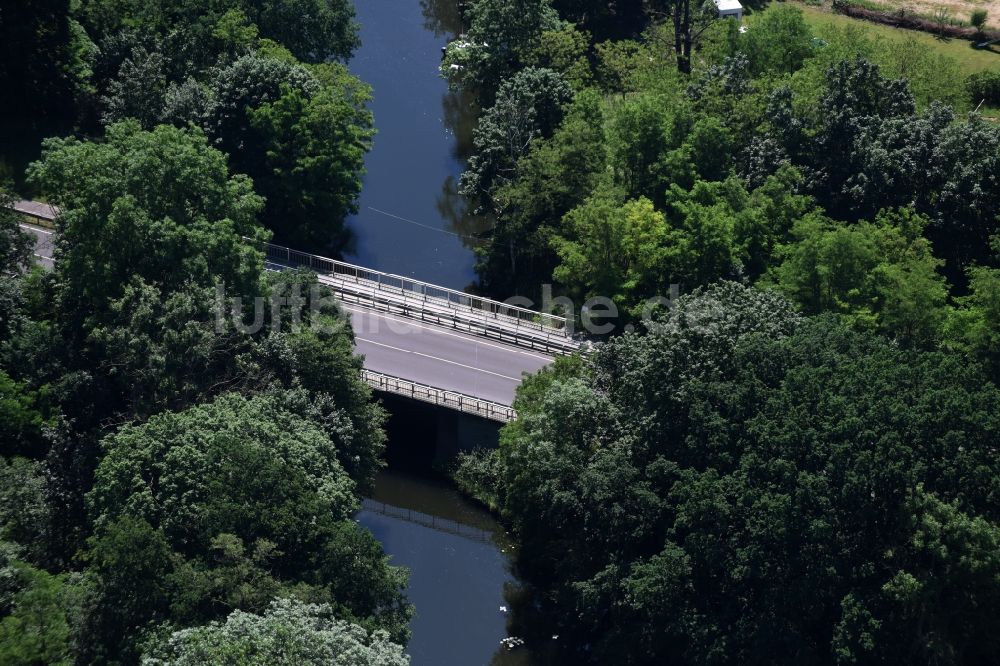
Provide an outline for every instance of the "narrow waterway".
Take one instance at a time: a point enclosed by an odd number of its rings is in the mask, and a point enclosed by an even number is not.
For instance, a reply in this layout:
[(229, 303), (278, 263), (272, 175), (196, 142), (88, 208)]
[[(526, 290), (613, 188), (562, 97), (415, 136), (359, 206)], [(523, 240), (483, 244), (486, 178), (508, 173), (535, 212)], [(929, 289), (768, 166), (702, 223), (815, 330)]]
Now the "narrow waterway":
[(510, 543), (502, 527), (488, 514), (471, 503), (444, 482), (428, 476), (389, 470), (378, 476), (374, 498), (366, 501), (357, 518), (383, 545), (393, 564), (405, 566), (411, 571), (407, 594), (417, 611), (411, 623), (412, 636), (407, 649), (415, 666), (530, 666), (530, 656), (525, 649), (511, 651), (500, 644), (506, 636), (510, 600), (505, 594), (517, 589), (508, 558)]
[(467, 214), (464, 202), (455, 190), (463, 167), (477, 111), (463, 96), (451, 92), (438, 71), (443, 46), (463, 30), (456, 0), (357, 0), (356, 5), (362, 45), (350, 63), (351, 71), (373, 87), (373, 110), (378, 133), (366, 161), (367, 173), (359, 203), (359, 213), (348, 221), (356, 242), (346, 258), (365, 266), (462, 290), (474, 282), (474, 247), (486, 223)]
[[(457, 0), (356, 0), (363, 44), (350, 64), (351, 70), (374, 88), (372, 106), (378, 133), (366, 163), (367, 172), (357, 214), (348, 222), (356, 238), (347, 259), (377, 269), (463, 290), (474, 281), (474, 247), (487, 222), (468, 215), (463, 200), (456, 192), (458, 178), (464, 168), (477, 110), (467, 99), (450, 91), (438, 72), (442, 47), (462, 30)], [(375, 534), (393, 563), (411, 570), (407, 594), (416, 610), (409, 647), (413, 666), (530, 666), (532, 657), (526, 649), (509, 650), (500, 643), (507, 637), (512, 595), (517, 595), (517, 582), (511, 570), (510, 540), (490, 514), (468, 500), (429, 470), (434, 447), (432, 426), (407, 413), (394, 415), (389, 424), (389, 450), (404, 454), (390, 457), (391, 467), (379, 476), (373, 497), (366, 501), (356, 519)]]

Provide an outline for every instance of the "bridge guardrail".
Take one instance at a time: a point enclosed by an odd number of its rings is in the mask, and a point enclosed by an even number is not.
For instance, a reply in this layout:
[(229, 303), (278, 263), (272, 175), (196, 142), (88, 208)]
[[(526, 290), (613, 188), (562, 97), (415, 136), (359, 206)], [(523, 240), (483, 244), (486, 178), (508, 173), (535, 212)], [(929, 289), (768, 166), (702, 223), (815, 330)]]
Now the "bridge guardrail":
[(422, 384), (385, 374), (362, 369), (362, 378), (375, 390), (402, 396), (471, 414), (502, 423), (507, 423), (516, 419), (516, 411), (511, 407), (460, 393)]
[(566, 337), (566, 318), (529, 309), (474, 295), (414, 279), (383, 272), (316, 255), (307, 253), (270, 243), (265, 243), (263, 248), (268, 259), (282, 261), (294, 266), (307, 266), (317, 272), (340, 278), (348, 278), (356, 282), (374, 283), (380, 289), (419, 297), (421, 301), (442, 301), (454, 306), (475, 310), (511, 320), (518, 325), (542, 331), (559, 332)]
[(377, 271), (273, 244), (265, 243), (263, 247), (267, 261), (279, 267), (306, 267), (327, 278), (326, 284), (342, 295), (347, 295), (356, 302), (404, 315), (472, 332), (533, 349), (559, 353), (571, 353), (580, 350), (580, 344), (568, 335), (565, 318), (520, 307), (415, 280)]
[[(566, 318), (512, 305), (424, 282), (371, 269), (265, 242), (262, 248), (267, 259), (280, 266), (291, 267), (304, 266), (329, 279), (323, 282), (333, 288), (343, 299), (377, 309), (461, 330), (536, 350), (552, 353), (572, 353), (581, 350), (581, 345), (568, 334)], [(38, 202), (22, 200), (14, 203), (13, 208), (23, 214), (50, 224), (59, 213), (58, 207)]]
[(426, 304), (415, 303), (387, 297), (382, 293), (370, 290), (346, 288), (344, 284), (338, 281), (329, 280), (327, 276), (319, 275), (319, 281), (335, 290), (338, 299), (343, 302), (361, 304), (367, 309), (395, 314), (493, 339), (514, 345), (546, 353), (571, 353), (580, 350), (580, 345), (572, 339), (561, 336), (549, 336), (527, 332), (502, 326), (491, 326), (490, 322), (476, 316), (464, 316), (459, 312), (431, 307)]

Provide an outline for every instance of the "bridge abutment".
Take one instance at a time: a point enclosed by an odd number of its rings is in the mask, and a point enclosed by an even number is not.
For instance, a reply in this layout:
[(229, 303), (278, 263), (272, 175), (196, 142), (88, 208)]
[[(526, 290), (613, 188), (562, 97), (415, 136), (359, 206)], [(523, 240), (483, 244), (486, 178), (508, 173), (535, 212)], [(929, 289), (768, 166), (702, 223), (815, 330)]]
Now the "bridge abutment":
[(500, 423), (427, 403), (398, 396), (381, 394), (380, 399), (389, 413), (389, 419), (386, 427), (388, 436), (386, 457), (392, 467), (427, 471), (447, 467), (460, 453), (482, 448), (496, 448), (499, 443)]

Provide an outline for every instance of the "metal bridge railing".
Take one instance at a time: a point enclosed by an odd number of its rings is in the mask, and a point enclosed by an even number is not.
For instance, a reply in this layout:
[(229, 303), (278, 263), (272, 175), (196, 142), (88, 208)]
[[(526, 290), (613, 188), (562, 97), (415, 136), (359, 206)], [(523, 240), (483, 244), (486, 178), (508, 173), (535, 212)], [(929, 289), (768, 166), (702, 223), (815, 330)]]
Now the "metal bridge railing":
[[(295, 250), (266, 242), (261, 248), (275, 269), (304, 266), (327, 278), (325, 282), (347, 300), (392, 312), (550, 353), (571, 353), (582, 350), (580, 343), (571, 337), (566, 318), (467, 294), (463, 292)], [(27, 200), (14, 202), (12, 208), (49, 226), (59, 212), (56, 206)]]
[(417, 383), (412, 381), (368, 370), (362, 370), (362, 378), (375, 390), (402, 396), (476, 415), (491, 420), (503, 423), (507, 423), (516, 419), (516, 411), (511, 407), (460, 393)]
[(405, 315), (429, 313), (438, 319), (445, 315), (464, 325), (498, 333), (493, 337), (506, 338), (516, 343), (523, 339), (533, 348), (559, 352), (574, 352), (580, 345), (570, 337), (565, 317), (543, 313), (420, 281), (382, 272), (265, 242), (261, 248), (270, 264), (287, 267), (306, 267), (334, 281), (331, 285), (336, 290), (373, 302), (380, 301), (401, 307)]

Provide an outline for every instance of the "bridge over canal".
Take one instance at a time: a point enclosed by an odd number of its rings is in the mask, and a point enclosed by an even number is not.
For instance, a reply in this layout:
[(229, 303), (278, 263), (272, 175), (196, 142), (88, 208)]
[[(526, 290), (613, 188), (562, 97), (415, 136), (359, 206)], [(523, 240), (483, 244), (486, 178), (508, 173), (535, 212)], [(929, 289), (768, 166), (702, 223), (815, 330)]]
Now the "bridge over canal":
[[(553, 362), (555, 354), (576, 352), (580, 344), (568, 335), (565, 319), (465, 293), (268, 243), (262, 248), (270, 271), (304, 266), (316, 272), (321, 283), (330, 287), (351, 316), (358, 352), (364, 355), (363, 378), (377, 391), (394, 394), (505, 423), (517, 416), (511, 406), (514, 394), (525, 373), (532, 373)], [(53, 223), (59, 211), (45, 203), (18, 200), (13, 207), (27, 217), (22, 227), (36, 237), (35, 255), (40, 264), (51, 268), (55, 255)]]

